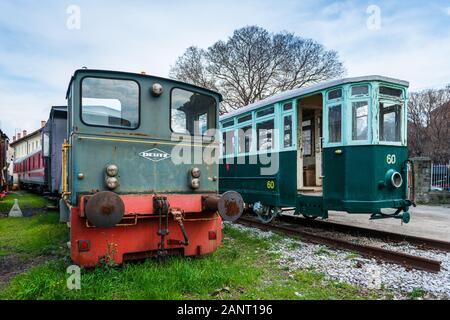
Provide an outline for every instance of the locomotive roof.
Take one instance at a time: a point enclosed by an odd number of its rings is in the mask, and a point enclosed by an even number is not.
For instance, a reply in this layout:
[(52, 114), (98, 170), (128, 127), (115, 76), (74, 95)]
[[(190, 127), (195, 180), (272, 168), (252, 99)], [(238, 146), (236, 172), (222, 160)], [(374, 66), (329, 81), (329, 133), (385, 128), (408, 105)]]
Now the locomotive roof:
[(282, 101), (324, 90), (333, 87), (349, 83), (353, 83), (369, 81), (381, 81), (399, 85), (409, 87), (409, 82), (393, 78), (377, 75), (368, 75), (370, 76), (365, 76), (346, 78), (329, 81), (305, 87), (297, 88), (279, 93), (257, 102), (248, 105), (228, 113), (220, 117), (221, 121), (247, 112), (258, 108)]
[(170, 81), (174, 83), (192, 87), (193, 88), (203, 90), (219, 96), (219, 101), (222, 102), (223, 98), (219, 92), (184, 82), (178, 80), (155, 76), (139, 73), (126, 72), (122, 71), (103, 70), (97, 69), (77, 69), (71, 78), (66, 94), (66, 100), (68, 97), (71, 85), (74, 79), (78, 73), (107, 73), (119, 75), (145, 77), (149, 78), (165, 80), (166, 81)]

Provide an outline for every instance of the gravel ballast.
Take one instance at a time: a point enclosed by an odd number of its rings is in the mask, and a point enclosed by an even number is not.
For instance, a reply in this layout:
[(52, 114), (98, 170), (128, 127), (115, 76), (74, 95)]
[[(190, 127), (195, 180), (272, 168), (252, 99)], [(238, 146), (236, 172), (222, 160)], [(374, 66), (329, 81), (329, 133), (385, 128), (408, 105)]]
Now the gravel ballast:
[[(450, 299), (450, 253), (430, 250), (422, 250), (408, 244), (389, 244), (365, 238), (363, 242), (375, 243), (384, 248), (424, 257), (442, 262), (440, 273), (432, 273), (415, 269), (409, 270), (399, 265), (388, 263), (383, 263), (374, 259), (367, 259), (349, 251), (333, 249), (323, 245), (308, 243), (288, 237), (284, 237), (274, 244), (270, 251), (279, 254), (279, 264), (290, 271), (301, 270), (312, 270), (324, 273), (326, 278), (372, 289), (381, 289), (390, 291), (396, 299), (410, 298), (415, 291), (425, 292), (424, 299)], [(273, 232), (268, 232), (236, 224), (227, 223), (231, 227), (249, 233), (258, 238), (268, 238), (274, 236)]]

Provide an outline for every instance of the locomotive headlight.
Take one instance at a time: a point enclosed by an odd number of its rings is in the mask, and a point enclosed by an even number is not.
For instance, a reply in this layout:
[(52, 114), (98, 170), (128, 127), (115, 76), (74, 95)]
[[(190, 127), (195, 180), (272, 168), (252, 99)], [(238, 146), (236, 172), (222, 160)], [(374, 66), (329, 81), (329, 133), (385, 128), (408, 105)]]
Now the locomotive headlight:
[(158, 97), (164, 92), (164, 89), (162, 85), (158, 83), (156, 83), (152, 85), (151, 92), (153, 96)]
[(191, 170), (191, 173), (192, 177), (197, 178), (199, 178), (201, 174), (201, 172), (199, 168), (195, 167)]
[(198, 189), (200, 186), (200, 180), (197, 178), (193, 178), (195, 179), (192, 179), (191, 183), (191, 187), (194, 189)]
[(108, 177), (106, 180), (106, 184), (109, 189), (111, 190), (116, 189), (119, 185), (119, 180), (115, 177)]
[(118, 167), (115, 165), (108, 165), (106, 168), (106, 172), (109, 177), (114, 177), (118, 175), (118, 171), (119, 171)]

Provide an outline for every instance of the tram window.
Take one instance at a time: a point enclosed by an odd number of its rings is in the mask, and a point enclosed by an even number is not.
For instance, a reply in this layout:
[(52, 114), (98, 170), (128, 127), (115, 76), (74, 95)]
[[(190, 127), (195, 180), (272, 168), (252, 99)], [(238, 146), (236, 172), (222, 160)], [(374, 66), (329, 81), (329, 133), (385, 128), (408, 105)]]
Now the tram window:
[(306, 120), (302, 122), (302, 140), (303, 152), (303, 156), (311, 156), (312, 154), (312, 121), (310, 120)]
[(238, 129), (238, 143), (239, 153), (249, 153), (251, 148), (252, 138), (252, 125), (244, 127)]
[(222, 124), (222, 128), (224, 128), (229, 127), (234, 125), (234, 120), (229, 121)]
[(292, 110), (292, 103), (290, 102), (283, 105), (283, 110), (286, 111)]
[(274, 112), (274, 107), (270, 107), (270, 108), (265, 109), (261, 111), (258, 111), (257, 113), (257, 117), (261, 117), (271, 114), (275, 113)]
[(257, 128), (258, 150), (269, 150), (273, 148), (274, 123), (274, 119), (263, 122), (257, 124)]
[(342, 97), (342, 89), (335, 89), (337, 90), (333, 90), (329, 92), (328, 93), (328, 100), (330, 100), (337, 99)]
[(368, 101), (358, 101), (352, 103), (352, 140), (367, 140), (368, 136)]
[(341, 105), (337, 105), (330, 107), (328, 111), (328, 126), (329, 142), (332, 143), (341, 142)]
[(234, 154), (234, 145), (233, 141), (234, 135), (234, 131), (232, 130), (225, 132), (222, 133), (222, 151), (223, 155), (230, 155)]
[(368, 85), (356, 85), (358, 86), (353, 86), (351, 89), (351, 94), (352, 96), (361, 95), (368, 95)]
[(401, 141), (400, 137), (401, 127), (401, 105), (393, 103), (388, 103), (380, 102), (380, 126), (379, 131), (380, 137), (380, 141), (392, 142), (396, 142)]
[(250, 121), (252, 119), (252, 115), (251, 114), (246, 116), (245, 116), (238, 119), (238, 123), (242, 123), (248, 121)]
[(400, 89), (392, 88), (390, 87), (380, 86), (379, 91), (380, 94), (385, 95), (401, 98), (403, 94), (402, 90)]
[(205, 131), (203, 128), (198, 126), (200, 123), (199, 114), (206, 120), (206, 128), (210, 129), (214, 127), (214, 121), (210, 121), (215, 118), (216, 106), (216, 102), (214, 98), (210, 96), (182, 89), (176, 88), (172, 90), (171, 99), (171, 130), (177, 133), (198, 135)]
[(292, 146), (292, 116), (290, 115), (284, 117), (284, 148), (287, 148)]
[(134, 129), (138, 127), (139, 123), (139, 86), (135, 81), (127, 80), (112, 79), (92, 78), (83, 78), (82, 85), (82, 93), (81, 108), (82, 120), (87, 124), (93, 125)]

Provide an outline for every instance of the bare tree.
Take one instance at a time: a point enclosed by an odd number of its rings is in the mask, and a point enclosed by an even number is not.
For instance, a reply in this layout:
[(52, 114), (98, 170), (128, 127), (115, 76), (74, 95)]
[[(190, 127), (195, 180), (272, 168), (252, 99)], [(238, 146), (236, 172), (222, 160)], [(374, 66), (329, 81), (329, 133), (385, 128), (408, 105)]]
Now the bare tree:
[(442, 89), (430, 89), (419, 92), (411, 93), (408, 106), (408, 117), (409, 123), (408, 130), (409, 150), (411, 155), (424, 156), (430, 156), (433, 161), (442, 162), (447, 162), (450, 158), (450, 85)]
[(345, 70), (335, 51), (326, 50), (324, 46), (310, 39), (306, 39), (296, 36), (292, 33), (284, 32), (272, 34), (262, 28), (255, 26), (248, 26), (237, 30), (227, 41), (218, 41), (206, 50), (195, 47), (188, 48), (171, 69), (170, 77), (219, 91), (225, 97), (221, 112), (224, 113), (263, 99), (279, 92), (312, 84), (325, 80), (342, 76)]

